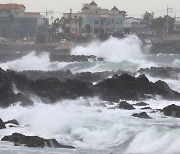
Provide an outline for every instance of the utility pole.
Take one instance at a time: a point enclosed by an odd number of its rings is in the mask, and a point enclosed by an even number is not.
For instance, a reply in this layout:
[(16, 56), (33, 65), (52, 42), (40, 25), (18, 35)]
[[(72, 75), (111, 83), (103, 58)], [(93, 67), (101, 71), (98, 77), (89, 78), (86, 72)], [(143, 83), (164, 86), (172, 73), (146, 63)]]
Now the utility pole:
[(46, 14), (46, 20), (48, 16), (48, 12), (46, 7), (45, 16)]
[(72, 31), (72, 9), (70, 9), (70, 18), (69, 16), (70, 20), (70, 35)]
[(173, 10), (173, 8), (169, 8), (169, 5), (167, 5), (167, 12), (165, 18), (165, 24), (164, 28), (165, 34), (164, 32), (165, 36), (166, 41), (167, 40), (169, 28), (169, 12)]

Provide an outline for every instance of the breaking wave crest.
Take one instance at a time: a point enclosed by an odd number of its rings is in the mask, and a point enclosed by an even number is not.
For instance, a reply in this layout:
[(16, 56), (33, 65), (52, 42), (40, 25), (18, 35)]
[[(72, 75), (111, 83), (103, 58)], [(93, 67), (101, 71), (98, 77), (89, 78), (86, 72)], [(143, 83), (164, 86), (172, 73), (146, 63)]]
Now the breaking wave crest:
[(95, 55), (98, 57), (102, 57), (107, 61), (115, 62), (119, 62), (128, 60), (130, 61), (139, 60), (143, 59), (143, 55), (141, 51), (141, 42), (138, 38), (138, 37), (134, 35), (131, 35), (125, 38), (121, 39), (120, 39), (112, 37), (106, 41), (104, 42), (95, 41), (85, 46), (79, 46), (72, 50), (71, 53), (73, 55)]

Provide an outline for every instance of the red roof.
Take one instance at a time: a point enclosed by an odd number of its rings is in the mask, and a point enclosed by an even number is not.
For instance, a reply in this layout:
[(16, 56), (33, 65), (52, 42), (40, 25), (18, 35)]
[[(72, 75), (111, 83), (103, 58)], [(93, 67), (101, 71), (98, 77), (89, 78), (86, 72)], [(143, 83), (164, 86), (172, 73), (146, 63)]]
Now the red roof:
[(0, 10), (6, 10), (19, 9), (24, 8), (26, 7), (22, 4), (11, 3), (7, 4), (0, 4)]

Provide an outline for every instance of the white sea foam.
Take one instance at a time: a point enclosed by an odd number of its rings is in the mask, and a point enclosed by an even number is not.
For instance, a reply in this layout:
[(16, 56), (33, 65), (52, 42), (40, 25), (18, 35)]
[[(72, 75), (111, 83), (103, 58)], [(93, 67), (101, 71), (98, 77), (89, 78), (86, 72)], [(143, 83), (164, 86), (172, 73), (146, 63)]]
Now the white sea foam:
[(115, 62), (130, 61), (139, 60), (143, 59), (143, 55), (141, 51), (141, 41), (134, 35), (132, 35), (125, 38), (121, 39), (111, 37), (111, 38), (104, 42), (95, 41), (85, 46), (79, 46), (74, 49), (72, 49), (71, 54), (74, 55), (95, 55), (98, 57), (102, 57), (107, 61)]
[[(76, 100), (69, 100), (59, 101), (54, 104), (45, 104), (37, 98), (33, 97), (34, 106), (30, 107), (23, 107), (18, 104), (5, 109), (0, 109), (0, 116), (4, 121), (13, 119), (17, 119), (20, 123), (20, 127), (0, 130), (0, 138), (14, 132), (19, 132), (28, 135), (38, 135), (47, 138), (54, 138), (63, 143), (74, 145), (77, 149), (76, 153), (80, 154), (89, 153), (87, 154), (114, 153), (168, 153), (180, 153), (179, 147), (180, 125), (180, 119), (166, 117), (165, 119), (163, 114), (159, 112), (155, 113), (151, 113), (151, 109), (146, 111), (153, 119), (140, 119), (132, 117), (131, 114), (141, 112), (140, 107), (136, 107), (136, 110), (131, 111), (116, 109), (112, 109), (116, 105), (110, 105), (96, 98), (80, 98)], [(91, 43), (85, 47), (78, 47), (72, 50), (72, 54), (82, 54), (89, 55), (93, 54), (105, 58), (104, 62), (63, 63), (59, 62), (51, 62), (49, 58), (49, 54), (45, 52), (40, 54), (33, 52), (21, 58), (0, 65), (4, 69), (12, 69), (17, 71), (28, 70), (41, 70), (46, 71), (50, 70), (69, 69), (74, 72), (89, 71), (93, 72), (111, 70), (120, 70), (136, 71), (138, 68), (143, 67), (159, 66), (162, 57), (164, 64), (169, 65), (168, 55), (165, 56), (160, 54), (156, 57), (156, 55), (147, 58), (141, 51), (141, 42), (135, 36), (131, 36), (124, 39), (111, 38), (104, 42), (95, 42)], [(161, 109), (170, 104), (175, 104), (180, 105), (180, 102), (176, 101), (166, 101), (158, 98), (155, 100), (147, 100), (146, 102), (154, 109)], [(164, 79), (174, 90), (180, 91), (178, 80)], [(0, 153), (10, 153), (9, 147), (13, 146), (3, 142), (0, 146)], [(33, 154), (36, 152), (22, 148), (17, 149), (17, 151), (24, 150), (24, 153)], [(67, 153), (66, 152), (57, 151), (49, 152), (50, 150), (46, 149), (40, 153)], [(173, 66), (179, 67), (179, 61), (178, 59), (174, 61)], [(155, 82), (161, 78), (153, 78), (148, 76), (149, 80)], [(18, 89), (14, 86), (14, 90), (17, 94)], [(105, 103), (108, 107), (103, 107), (102, 103)], [(174, 58), (171, 54), (171, 63)], [(133, 104), (137, 102), (130, 101), (129, 103)], [(155, 56), (157, 61), (153, 61), (153, 60)], [(75, 152), (68, 151), (67, 154)]]
[[(105, 107), (99, 106), (95, 103), (103, 103), (97, 98), (91, 98), (87, 99), (81, 98), (76, 100), (65, 100), (52, 105), (45, 104), (38, 102), (32, 107), (26, 108), (18, 105), (10, 107), (6, 109), (0, 109), (0, 116), (4, 121), (16, 118), (20, 123), (21, 127), (0, 130), (1, 137), (14, 132), (19, 132), (28, 135), (38, 135), (47, 138), (54, 138), (61, 142), (70, 144), (76, 146), (77, 148), (90, 149), (88, 148), (97, 149), (111, 149), (115, 146), (121, 148), (118, 150), (126, 151), (130, 153), (149, 152), (167, 152), (171, 150), (175, 152), (180, 152), (175, 146), (179, 145), (179, 135), (180, 131), (179, 127), (180, 122), (179, 119), (171, 118), (164, 118), (163, 120), (161, 113), (154, 114), (147, 111), (149, 115), (154, 118), (149, 120), (131, 117), (131, 113), (140, 112), (139, 107), (134, 111), (130, 111), (117, 109), (111, 110)], [(163, 101), (164, 100), (159, 101), (149, 100), (148, 102), (152, 108), (163, 108), (164, 106), (177, 102)], [(132, 104), (136, 102), (128, 102)], [(167, 146), (169, 143), (170, 147)]]
[(62, 67), (66, 66), (66, 63), (50, 62), (49, 53), (45, 52), (40, 53), (38, 54), (34, 51), (32, 51), (32, 52), (26, 55), (21, 58), (11, 61), (9, 61), (5, 63), (1, 63), (0, 66), (1, 68), (5, 70), (9, 69), (17, 71), (30, 70), (43, 70), (41, 71), (55, 70), (60, 69)]

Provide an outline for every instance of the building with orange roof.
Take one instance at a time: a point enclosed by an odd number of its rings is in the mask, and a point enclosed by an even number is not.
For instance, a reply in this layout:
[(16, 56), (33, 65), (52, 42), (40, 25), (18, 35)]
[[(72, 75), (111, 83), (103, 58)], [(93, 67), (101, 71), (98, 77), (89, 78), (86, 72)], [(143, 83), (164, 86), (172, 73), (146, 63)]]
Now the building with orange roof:
[(11, 38), (16, 39), (23, 38), (27, 37), (36, 38), (37, 35), (44, 35), (48, 33), (48, 20), (43, 17), (39, 12), (25, 12), (26, 7), (22, 4), (10, 3), (6, 4), (0, 4), (0, 36), (6, 38)]

